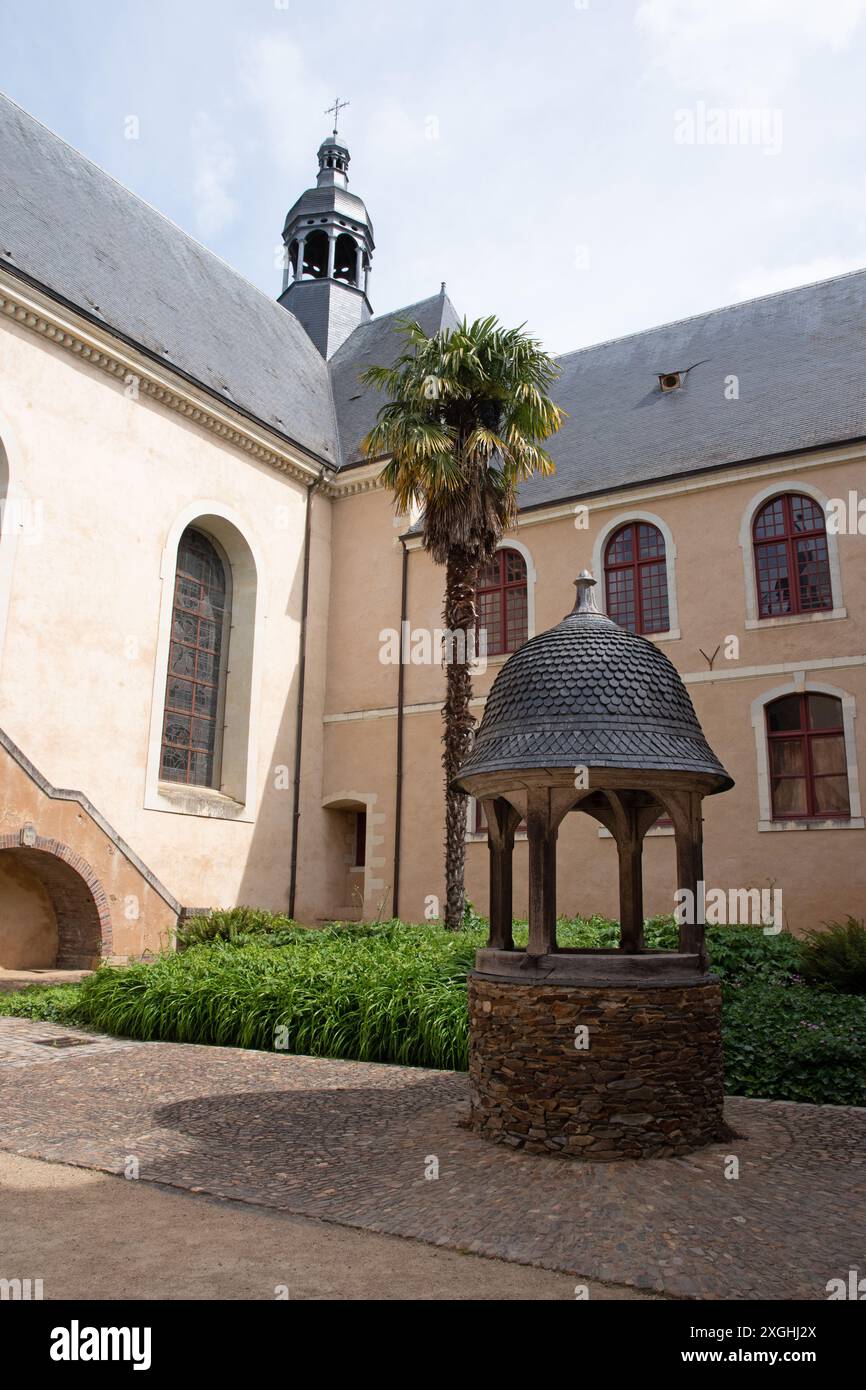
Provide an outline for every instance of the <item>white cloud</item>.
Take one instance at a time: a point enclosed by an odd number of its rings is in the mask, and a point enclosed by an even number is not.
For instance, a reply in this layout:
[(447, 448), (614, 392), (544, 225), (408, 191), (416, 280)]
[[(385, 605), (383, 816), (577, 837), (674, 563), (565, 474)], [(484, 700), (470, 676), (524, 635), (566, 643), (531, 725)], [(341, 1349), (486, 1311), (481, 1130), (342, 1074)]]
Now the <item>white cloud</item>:
[(753, 268), (735, 282), (734, 291), (735, 301), (750, 299), (827, 279), (864, 268), (864, 260), (850, 257), (823, 256), (808, 262), (769, 268)]
[(738, 101), (757, 99), (762, 92), (775, 98), (798, 74), (810, 55), (823, 50), (838, 54), (847, 48), (866, 15), (866, 0), (747, 0), (643, 0), (635, 13), (635, 23), (655, 47), (654, 63), (668, 78), (686, 87)]
[(206, 238), (215, 237), (231, 224), (238, 212), (238, 205), (230, 190), (237, 172), (238, 162), (232, 147), (222, 134), (215, 120), (206, 111), (198, 111), (193, 119), (190, 132), (193, 151), (193, 174), (192, 187), (196, 224), (201, 235)]

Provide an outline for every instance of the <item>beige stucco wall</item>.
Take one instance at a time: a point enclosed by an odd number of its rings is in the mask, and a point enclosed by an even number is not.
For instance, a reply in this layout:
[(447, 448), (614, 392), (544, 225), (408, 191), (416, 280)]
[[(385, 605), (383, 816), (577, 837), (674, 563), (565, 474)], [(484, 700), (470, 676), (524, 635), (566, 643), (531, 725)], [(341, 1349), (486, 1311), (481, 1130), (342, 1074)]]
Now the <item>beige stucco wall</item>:
[[(866, 535), (840, 535), (836, 541), (846, 616), (749, 627), (741, 530), (752, 502), (767, 490), (815, 490), (824, 497), (847, 497), (849, 489), (862, 489), (864, 459), (851, 450), (762, 469), (604, 498), (590, 504), (589, 529), (577, 529), (573, 511), (550, 519), (525, 514), (516, 532), (537, 576), (534, 595), (535, 632), (553, 625), (572, 607), (572, 581), (581, 568), (593, 566), (598, 537), (614, 523), (641, 514), (655, 515), (668, 528), (674, 543), (679, 637), (660, 643), (684, 677), (708, 739), (738, 784), (732, 792), (705, 801), (705, 868), (707, 884), (727, 888), (781, 887), (786, 922), (798, 932), (848, 913), (866, 916), (866, 829), (759, 830), (759, 764), (751, 707), (770, 693), (816, 683), (853, 697), (857, 770), (866, 779), (866, 620), (861, 599), (866, 587)], [(338, 500), (334, 507), (334, 555), (325, 732), (325, 796), (350, 785), (378, 797), (384, 811), (385, 879), (393, 879), (397, 667), (377, 662), (379, 630), (399, 625), (400, 566), (390, 499), (382, 492), (372, 491)], [(406, 918), (420, 919), (428, 896), (443, 897), (440, 715), (423, 707), (442, 702), (442, 677), (438, 667), (409, 665), (405, 674), (405, 749), (400, 911)], [(585, 818), (571, 816), (560, 831), (558, 880), (561, 911), (616, 915), (616, 855), (613, 843)], [(442, 574), (422, 551), (410, 553), (409, 619), (413, 629), (441, 627)], [(671, 835), (652, 834), (645, 847), (645, 904), (648, 913), (671, 911), (675, 886), (675, 847)], [(470, 841), (467, 847), (467, 892), (477, 907), (487, 910), (487, 842)], [(526, 912), (526, 845), (518, 844), (515, 855), (515, 906)], [(494, 658), (474, 683), (476, 698), (483, 699), (502, 662)], [(724, 659), (727, 637), (740, 641), (737, 660)], [(359, 598), (358, 574), (370, 577)], [(721, 644), (712, 672), (707, 660)]]
[[(0, 582), (9, 611), (0, 656), (0, 725), (53, 785), (82, 790), (177, 899), (189, 906), (219, 906), (243, 902), (284, 909), (287, 901), (305, 486), (146, 397), (131, 399), (124, 385), (6, 319), (0, 328), (0, 427), (13, 487), (40, 523), (0, 549)], [(254, 796), (242, 807), (200, 804), (209, 815), (147, 809), (146, 771), (164, 686), (156, 670), (161, 613), (174, 576), (164, 574), (166, 544), (181, 519), (212, 512), (238, 528), (255, 558), (259, 590), (251, 719)], [(322, 683), (323, 637), (314, 630), (308, 668), (312, 700)], [(320, 501), (317, 563), (327, 573), (327, 501)]]
[[(16, 323), (4, 321), (0, 333), (0, 490), (8, 482), (28, 525), (4, 526), (0, 547), (0, 725), (54, 786), (81, 789), (177, 900), (189, 907), (246, 903), (284, 910), (288, 900), (306, 486), (145, 396), (135, 401), (119, 381)], [(529, 559), (535, 632), (555, 624), (570, 607), (575, 573), (596, 562), (602, 535), (617, 521), (653, 515), (671, 537), (678, 603), (676, 631), (663, 647), (683, 675), (711, 743), (738, 782), (734, 792), (706, 803), (706, 880), (724, 887), (781, 886), (787, 921), (798, 930), (849, 912), (866, 914), (866, 831), (859, 829), (760, 830), (760, 761), (753, 724), (755, 701), (814, 682), (843, 692), (850, 710), (856, 767), (864, 770), (866, 537), (838, 537), (839, 614), (814, 621), (750, 626), (741, 532), (750, 502), (771, 487), (817, 489), (823, 497), (844, 496), (864, 478), (863, 456), (842, 451), (595, 499), (588, 529), (576, 529), (572, 510), (524, 515), (515, 535)], [(339, 481), (357, 490), (332, 500), (327, 491), (314, 499), (296, 915), (309, 923), (357, 911), (352, 888), (362, 887), (365, 916), (391, 911), (396, 831), (397, 666), (380, 660), (382, 633), (399, 625), (402, 548), (389, 497), (363, 485), (363, 469)], [(230, 645), (236, 670), (252, 644), (247, 705), (230, 703), (226, 737), (232, 742), (233, 798), (193, 796), (191, 813), (153, 784), (154, 740), (158, 740), (173, 549), (183, 524), (210, 516), (218, 538), (242, 545), (249, 623)], [(441, 669), (413, 664), (406, 667), (400, 911), (416, 920), (442, 892)], [(561, 910), (615, 913), (615, 850), (594, 824), (572, 817), (561, 832), (559, 877)], [(415, 547), (409, 552), (408, 615), (412, 628), (441, 627), (442, 572)], [(659, 834), (646, 842), (646, 910), (668, 910), (674, 886), (673, 839)], [(2, 809), (8, 833), (50, 814), (30, 793), (6, 787)], [(150, 949), (164, 936), (164, 906), (153, 909), (153, 928), (120, 924), (116, 955)], [(473, 902), (486, 909), (487, 846), (471, 839), (467, 847), (467, 885)], [(367, 863), (363, 875), (353, 874), (349, 814), (362, 806), (367, 814)], [(525, 844), (516, 851), (516, 907), (525, 911)], [(475, 678), (478, 716), (501, 659)], [(706, 660), (731, 635), (740, 641), (736, 660)], [(82, 843), (83, 830), (67, 809), (63, 833)], [(95, 837), (93, 855), (109, 854)]]

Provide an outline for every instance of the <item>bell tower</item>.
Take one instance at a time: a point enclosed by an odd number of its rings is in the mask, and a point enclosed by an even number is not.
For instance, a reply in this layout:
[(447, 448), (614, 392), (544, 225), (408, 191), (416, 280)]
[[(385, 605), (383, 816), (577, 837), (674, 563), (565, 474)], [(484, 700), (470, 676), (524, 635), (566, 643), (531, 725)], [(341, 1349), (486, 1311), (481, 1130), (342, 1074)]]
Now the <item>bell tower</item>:
[(338, 113), (345, 104), (338, 100), (331, 110), (335, 117), (333, 133), (323, 141), (318, 151), (319, 169), (315, 188), (308, 189), (289, 210), (283, 232), (285, 251), (283, 287), (278, 301), (297, 317), (324, 357), (329, 359), (355, 329), (373, 315), (367, 294), (374, 244), (373, 229), (363, 200), (348, 191), (349, 150), (338, 136)]

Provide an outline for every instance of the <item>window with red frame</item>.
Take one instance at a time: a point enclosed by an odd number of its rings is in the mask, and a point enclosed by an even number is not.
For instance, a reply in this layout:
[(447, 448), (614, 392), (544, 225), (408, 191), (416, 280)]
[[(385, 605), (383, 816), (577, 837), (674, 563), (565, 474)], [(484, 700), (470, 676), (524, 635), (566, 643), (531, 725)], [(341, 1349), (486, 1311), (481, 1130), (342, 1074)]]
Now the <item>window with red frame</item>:
[(230, 616), (226, 567), (207, 535), (188, 527), (179, 542), (162, 738), (160, 775), (163, 780), (206, 787), (218, 787), (219, 728), (225, 664), (223, 658)]
[(527, 572), (524, 558), (518, 551), (508, 548), (497, 551), (482, 573), (476, 593), (477, 619), (477, 633), (486, 632), (486, 654), (490, 656), (514, 651), (526, 641), (528, 633), (527, 620), (528, 609)]
[(773, 819), (848, 816), (850, 808), (846, 753), (841, 700), (822, 694), (801, 693), (782, 697), (768, 705), (766, 709)]
[(758, 609), (761, 618), (818, 611), (832, 608), (832, 589), (825, 520), (821, 506), (811, 498), (794, 494), (784, 494), (773, 499), (762, 507), (755, 518), (753, 532)]
[(649, 634), (667, 631), (670, 627), (665, 542), (658, 528), (644, 521), (625, 524), (613, 534), (607, 544), (604, 561), (607, 611), (609, 617), (628, 631), (640, 634)]

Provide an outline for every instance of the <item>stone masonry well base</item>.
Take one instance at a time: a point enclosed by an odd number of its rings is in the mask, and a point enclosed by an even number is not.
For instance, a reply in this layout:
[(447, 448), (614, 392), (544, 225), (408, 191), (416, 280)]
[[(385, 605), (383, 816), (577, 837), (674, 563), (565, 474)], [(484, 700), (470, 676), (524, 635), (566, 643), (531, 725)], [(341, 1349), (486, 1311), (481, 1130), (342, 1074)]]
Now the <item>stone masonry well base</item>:
[(680, 1156), (729, 1136), (723, 1118), (723, 1085), (721, 1039), (721, 989), (716, 979), (702, 976), (689, 983), (573, 986), (495, 980), (475, 974), (469, 978), (471, 1128), (485, 1138), (532, 1152), (551, 1152), (594, 1161)]

